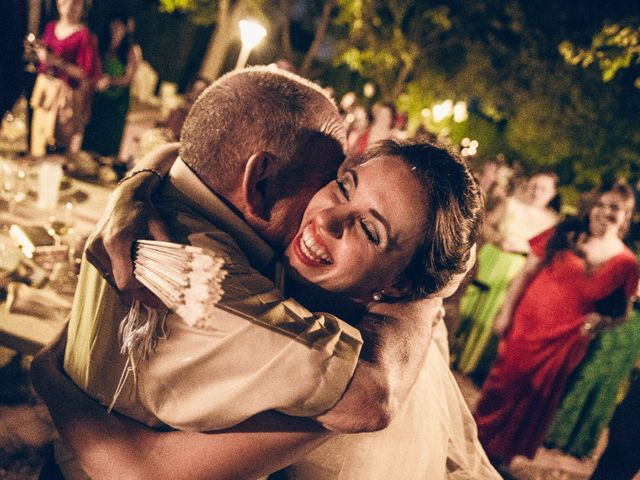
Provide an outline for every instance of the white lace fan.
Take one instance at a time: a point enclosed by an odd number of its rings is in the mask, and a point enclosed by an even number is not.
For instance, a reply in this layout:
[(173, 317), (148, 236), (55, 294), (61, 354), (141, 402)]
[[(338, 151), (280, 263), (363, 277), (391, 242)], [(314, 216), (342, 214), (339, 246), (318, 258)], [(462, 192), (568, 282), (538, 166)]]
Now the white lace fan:
[(224, 260), (201, 248), (169, 242), (142, 240), (137, 242), (134, 266), (134, 276), (163, 302), (167, 307), (175, 312), (190, 326), (206, 326), (206, 315), (221, 299), (223, 295), (222, 282), (228, 273), (223, 269)]

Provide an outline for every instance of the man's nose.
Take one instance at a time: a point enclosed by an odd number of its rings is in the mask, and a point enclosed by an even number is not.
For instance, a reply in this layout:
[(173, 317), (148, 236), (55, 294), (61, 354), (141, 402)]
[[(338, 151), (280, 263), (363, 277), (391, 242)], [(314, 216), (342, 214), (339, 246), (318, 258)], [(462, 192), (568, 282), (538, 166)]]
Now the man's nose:
[(324, 230), (335, 238), (341, 238), (346, 228), (353, 224), (353, 217), (344, 205), (336, 205), (320, 211), (316, 219), (318, 227)]

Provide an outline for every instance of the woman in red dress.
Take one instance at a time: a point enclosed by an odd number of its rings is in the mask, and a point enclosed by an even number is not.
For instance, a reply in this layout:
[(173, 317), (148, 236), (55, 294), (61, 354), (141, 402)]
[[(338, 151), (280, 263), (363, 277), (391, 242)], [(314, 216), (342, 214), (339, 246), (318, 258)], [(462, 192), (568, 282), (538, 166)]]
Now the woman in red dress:
[(524, 455), (532, 459), (541, 444), (558, 404), (568, 377), (584, 357), (589, 343), (590, 313), (595, 311), (597, 301), (617, 291), (623, 292), (630, 299), (638, 283), (638, 270), (635, 257), (620, 239), (629, 224), (634, 203), (633, 191), (625, 184), (617, 183), (601, 187), (596, 193), (595, 200), (582, 220), (570, 219), (530, 240), (532, 251), (522, 272), (513, 280), (502, 308), (494, 323), (494, 331), (499, 336), (504, 335), (499, 346), (498, 356), (483, 387), (475, 415), (480, 439), (488, 454), (496, 464), (507, 465), (515, 455)]
[(35, 156), (45, 155), (47, 146), (66, 147), (72, 154), (80, 150), (84, 129), (90, 117), (90, 106), (95, 80), (101, 76), (101, 68), (95, 35), (81, 22), (85, 12), (84, 0), (57, 0), (57, 7), (60, 18), (47, 24), (36, 52), (40, 63), (38, 69), (39, 73), (31, 99), (31, 105), (33, 109), (31, 153)]

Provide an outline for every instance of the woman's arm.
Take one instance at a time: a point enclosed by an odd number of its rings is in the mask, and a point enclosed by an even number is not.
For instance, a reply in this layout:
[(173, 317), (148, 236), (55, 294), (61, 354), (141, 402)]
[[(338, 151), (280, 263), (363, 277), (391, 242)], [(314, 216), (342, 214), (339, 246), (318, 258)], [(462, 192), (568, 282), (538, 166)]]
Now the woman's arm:
[(505, 299), (499, 312), (494, 321), (492, 330), (498, 337), (502, 337), (506, 331), (511, 321), (514, 309), (531, 280), (535, 274), (539, 266), (541, 259), (531, 252), (527, 258), (527, 260), (523, 268), (519, 273), (512, 281), (506, 293)]
[(414, 383), (422, 366), (430, 344), (434, 325), (443, 318), (441, 297), (412, 302), (391, 304), (379, 304), (367, 313), (359, 324), (359, 328), (363, 336), (363, 349), (351, 382), (342, 397), (331, 409), (315, 418), (320, 424), (329, 430), (337, 432), (352, 432), (377, 431), (387, 427), (404, 402)]
[(231, 429), (209, 433), (176, 431), (170, 432), (158, 432), (121, 415), (107, 413), (105, 409), (82, 392), (61, 370), (65, 343), (64, 338), (59, 338), (35, 357), (32, 366), (32, 379), (34, 387), (46, 403), (56, 426), (65, 443), (73, 450), (86, 473), (95, 480), (114, 478), (114, 466), (116, 464), (119, 478), (146, 480), (150, 478), (233, 480), (263, 476), (286, 466), (330, 437), (329, 433), (310, 420), (289, 417), (273, 412), (258, 415)]
[(129, 50), (127, 60), (126, 70), (124, 75), (120, 77), (108, 77), (108, 81), (109, 85), (121, 87), (125, 87), (130, 85), (141, 60), (141, 53), (139, 45), (133, 44)]
[(68, 62), (62, 58), (48, 51), (43, 47), (41, 47), (36, 50), (40, 62), (57, 69), (63, 72), (70, 77), (79, 81), (83, 81), (87, 79), (87, 75), (83, 68), (70, 62)]

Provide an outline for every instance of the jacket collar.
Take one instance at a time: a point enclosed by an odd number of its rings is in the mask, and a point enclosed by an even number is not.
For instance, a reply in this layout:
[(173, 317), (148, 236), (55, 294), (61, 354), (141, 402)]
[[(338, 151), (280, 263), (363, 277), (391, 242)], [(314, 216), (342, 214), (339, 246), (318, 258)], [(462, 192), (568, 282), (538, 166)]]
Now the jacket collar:
[(215, 193), (205, 185), (183, 160), (178, 156), (169, 173), (168, 181), (184, 197), (183, 201), (221, 230), (232, 236), (248, 259), (251, 265), (265, 275), (273, 278), (273, 271), (275, 260), (275, 252), (254, 230)]

